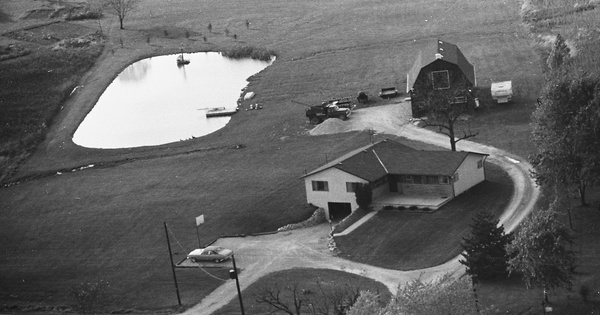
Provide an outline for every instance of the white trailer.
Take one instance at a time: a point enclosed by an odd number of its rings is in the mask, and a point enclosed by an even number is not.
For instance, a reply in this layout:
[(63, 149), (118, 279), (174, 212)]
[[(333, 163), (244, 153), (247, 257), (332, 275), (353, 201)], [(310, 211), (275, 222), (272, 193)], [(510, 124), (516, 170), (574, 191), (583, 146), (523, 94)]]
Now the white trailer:
[(491, 84), (491, 92), (492, 98), (498, 102), (499, 104), (504, 103), (508, 103), (512, 98), (513, 94), (512, 85), (512, 81), (503, 81), (501, 82), (496, 82)]

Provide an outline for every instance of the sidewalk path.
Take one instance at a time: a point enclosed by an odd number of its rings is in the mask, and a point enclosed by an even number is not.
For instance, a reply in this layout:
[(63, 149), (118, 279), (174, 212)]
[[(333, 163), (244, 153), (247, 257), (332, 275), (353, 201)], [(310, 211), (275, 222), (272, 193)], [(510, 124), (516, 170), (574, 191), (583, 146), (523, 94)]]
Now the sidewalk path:
[[(327, 237), (330, 231), (328, 223), (314, 227), (268, 235), (231, 238), (221, 238), (214, 244), (233, 249), (236, 254), (236, 263), (241, 270), (239, 280), (242, 290), (248, 287), (259, 278), (271, 272), (294, 268), (323, 268), (341, 270), (361, 275), (384, 283), (392, 293), (396, 293), (398, 285), (419, 278), (428, 281), (446, 273), (462, 274), (465, 268), (458, 262), (459, 256), (441, 265), (424, 269), (409, 271), (391, 270), (353, 262), (332, 256), (329, 251)], [(370, 128), (380, 133), (391, 134), (444, 147), (449, 147), (449, 142), (446, 136), (408, 124), (406, 103), (397, 104), (356, 110), (351, 119), (342, 123), (335, 119), (330, 119), (313, 129), (312, 134), (320, 134), (353, 131)], [(457, 150), (475, 151), (489, 154), (488, 161), (501, 166), (511, 177), (514, 182), (515, 188), (509, 204), (500, 219), (507, 232), (513, 231), (521, 220), (531, 211), (539, 196), (539, 190), (529, 175), (530, 165), (521, 158), (499, 149), (468, 141), (460, 141)], [(227, 281), (195, 306), (187, 310), (184, 314), (210, 314), (227, 304), (236, 297), (237, 293), (234, 281)]]

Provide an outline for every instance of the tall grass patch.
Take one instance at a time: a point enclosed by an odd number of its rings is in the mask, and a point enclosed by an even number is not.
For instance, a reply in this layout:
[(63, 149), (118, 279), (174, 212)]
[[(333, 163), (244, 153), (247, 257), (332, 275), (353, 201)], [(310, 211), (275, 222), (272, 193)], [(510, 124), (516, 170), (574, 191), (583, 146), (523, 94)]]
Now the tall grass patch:
[(237, 46), (226, 50), (221, 54), (226, 57), (238, 59), (245, 58), (250, 58), (259, 60), (264, 61), (269, 61), (276, 55), (275, 51), (269, 49), (263, 48), (259, 48), (251, 46)]
[(86, 71), (93, 65), (102, 51), (102, 45), (94, 45), (84, 49), (46, 50), (34, 53), (24, 57), (0, 63), (0, 162), (0, 180), (6, 177), (19, 161), (34, 149), (44, 138), (46, 132), (54, 117)]

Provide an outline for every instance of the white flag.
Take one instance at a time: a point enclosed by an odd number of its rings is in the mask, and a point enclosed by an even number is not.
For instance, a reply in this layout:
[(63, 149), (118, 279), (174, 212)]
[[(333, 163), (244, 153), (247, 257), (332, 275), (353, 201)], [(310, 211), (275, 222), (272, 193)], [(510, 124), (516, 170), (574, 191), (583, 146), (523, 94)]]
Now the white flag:
[(200, 226), (199, 225), (204, 223), (204, 215), (199, 215), (201, 216), (196, 217), (196, 226)]

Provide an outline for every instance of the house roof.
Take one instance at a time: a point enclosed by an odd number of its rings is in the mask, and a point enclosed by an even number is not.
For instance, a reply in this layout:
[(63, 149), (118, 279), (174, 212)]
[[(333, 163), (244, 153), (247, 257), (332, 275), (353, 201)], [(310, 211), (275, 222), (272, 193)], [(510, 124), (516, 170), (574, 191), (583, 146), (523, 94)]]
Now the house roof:
[(421, 69), (434, 62), (440, 59), (458, 66), (469, 81), (474, 85), (476, 85), (476, 80), (474, 67), (470, 64), (457, 46), (451, 43), (440, 40), (435, 40), (437, 41), (427, 46), (424, 50), (420, 51), (415, 62), (407, 75), (407, 92), (413, 87), (420, 73)]
[(469, 154), (488, 155), (479, 153), (460, 151), (462, 152), (446, 151), (429, 151), (417, 150), (388, 139), (371, 144), (352, 151), (306, 174), (303, 178), (331, 168), (335, 168), (369, 181), (374, 181), (388, 174), (419, 175), (429, 175), (448, 176), (453, 175), (464, 160)]

